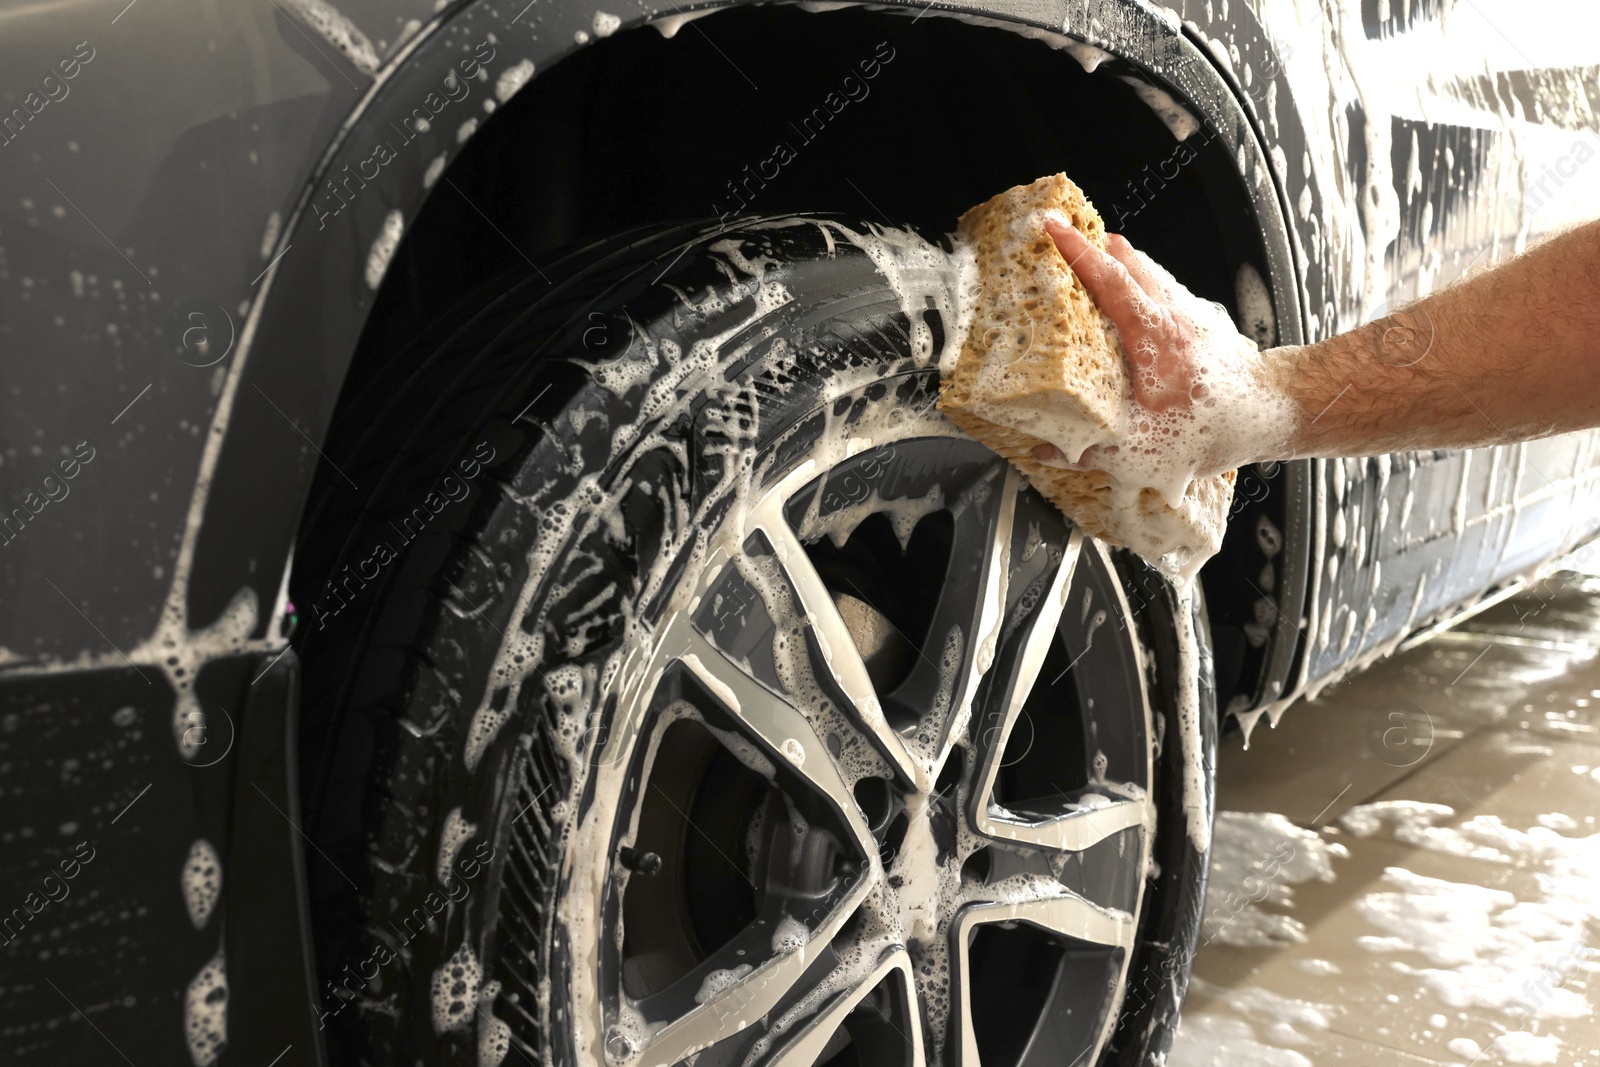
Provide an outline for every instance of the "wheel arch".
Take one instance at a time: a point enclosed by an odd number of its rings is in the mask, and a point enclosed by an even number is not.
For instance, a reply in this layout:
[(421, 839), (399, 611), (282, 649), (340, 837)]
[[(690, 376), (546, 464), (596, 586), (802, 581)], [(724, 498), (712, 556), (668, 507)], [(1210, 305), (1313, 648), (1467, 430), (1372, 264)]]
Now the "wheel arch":
[[(443, 13), (419, 31), (379, 77), (328, 149), (287, 222), (240, 337), (240, 376), (234, 396), (257, 390), (273, 404), (236, 403), (205, 501), (188, 593), (190, 619), (216, 618), (241, 586), (254, 587), (264, 606), (257, 635), (276, 632), (284, 613), (291, 546), (318, 466), (335, 462), (319, 452), (265, 452), (259, 442), (280, 439), (285, 411), (310, 443), (325, 444), (341, 396), (395, 370), (373, 337), (405, 338), (415, 322), (386, 312), (412, 305), (447, 304), (472, 272), (460, 268), (471, 255), (537, 257), (556, 237), (519, 217), (512, 226), (495, 224), (498, 199), (482, 196), (486, 172), (493, 175), (523, 123), (548, 119), (555, 108), (534, 108), (542, 86), (645, 33), (649, 16), (631, 19), (605, 41), (592, 35), (612, 28), (578, 7), (527, 7), (510, 14), (476, 1)], [(702, 63), (717, 64), (709, 28), (721, 39), (730, 12), (745, 18), (806, 18), (827, 30), (827, 19), (858, 19), (970, 41), (976, 58), (985, 47), (1016, 55), (1048, 45), (1052, 62), (1097, 86), (1101, 104), (1127, 112), (1130, 78), (1170, 94), (1202, 125), (1213, 170), (1226, 163), (1234, 210), (1218, 224), (1223, 241), (1250, 247), (1272, 294), (1279, 342), (1300, 341), (1304, 318), (1300, 283), (1280, 193), (1258, 132), (1237, 91), (1171, 16), (1129, 0), (1068, 0), (1044, 5), (996, 0), (954, 11), (907, 4), (902, 9), (798, 15), (789, 4), (759, 5), (737, 1), (698, 9), (716, 17), (679, 34), (705, 37)], [(480, 222), (469, 255), (442, 255), (449, 225), (424, 233), (432, 216)], [(1138, 190), (1102, 184), (1101, 205), (1109, 223), (1137, 221)], [(922, 203), (925, 229), (1004, 185), (994, 185), (953, 204)], [(1284, 615), (1298, 617), (1304, 567), (1295, 581), (1285, 565), (1280, 598)], [(840, 47), (812, 60), (819, 69), (846, 72), (857, 58)], [(865, 193), (857, 203), (900, 220), (900, 198)], [(446, 77), (487, 50), (483, 78), (451, 84)], [(1269, 674), (1286, 682), (1293, 649), (1269, 655)], [(1252, 699), (1271, 694), (1271, 677), (1249, 680)], [(1051, 100), (1012, 102), (1039, 117)], [(936, 85), (917, 84), (919, 102), (935, 96)], [(434, 110), (425, 130), (416, 122), (417, 108)], [(1092, 44), (1095, 52), (1066, 52), (1072, 44)], [(392, 158), (380, 161), (379, 144), (390, 145)], [(718, 208), (708, 194), (705, 215)]]

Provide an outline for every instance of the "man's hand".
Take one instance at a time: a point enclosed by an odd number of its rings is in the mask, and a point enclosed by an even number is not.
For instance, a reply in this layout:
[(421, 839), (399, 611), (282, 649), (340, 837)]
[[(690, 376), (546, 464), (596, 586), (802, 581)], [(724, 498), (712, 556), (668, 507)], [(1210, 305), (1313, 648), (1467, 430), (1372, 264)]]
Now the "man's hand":
[[(1048, 216), (1044, 225), (1064, 259), (1117, 329), (1127, 359), (1134, 404), (1151, 414), (1186, 413), (1206, 396), (1205, 367), (1214, 361), (1217, 346), (1257, 348), (1252, 341), (1240, 335), (1222, 306), (1196, 297), (1168, 272), (1118, 234), (1108, 235), (1106, 251), (1095, 246), (1062, 216)], [(1086, 469), (1104, 466), (1104, 453), (1116, 451), (1116, 446), (1091, 448), (1074, 463), (1051, 444), (1036, 447), (1035, 458), (1054, 465)]]
[(1047, 217), (1045, 227), (1062, 255), (1092, 297), (1116, 327), (1128, 357), (1134, 400), (1155, 413), (1189, 408), (1196, 383), (1196, 344), (1200, 330), (1193, 318), (1213, 306), (1198, 300), (1166, 271), (1119, 234), (1108, 234), (1106, 251), (1099, 249), (1063, 218)]

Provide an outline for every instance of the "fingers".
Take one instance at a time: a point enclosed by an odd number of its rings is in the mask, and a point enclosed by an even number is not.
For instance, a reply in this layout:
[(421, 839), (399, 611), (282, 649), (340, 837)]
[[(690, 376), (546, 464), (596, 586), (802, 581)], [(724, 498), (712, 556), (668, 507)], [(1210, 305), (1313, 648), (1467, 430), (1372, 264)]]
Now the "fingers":
[(1092, 244), (1074, 227), (1056, 217), (1046, 217), (1045, 228), (1061, 253), (1096, 303), (1111, 319), (1131, 357), (1139, 340), (1160, 322), (1161, 308), (1121, 261)]
[(1053, 444), (1043, 442), (1032, 449), (1034, 459), (1048, 466), (1070, 470), (1085, 471), (1097, 469), (1104, 469), (1107, 456), (1116, 454), (1119, 450), (1116, 445), (1091, 445), (1074, 461)]
[(1116, 326), (1128, 364), (1134, 396), (1140, 404), (1154, 412), (1189, 408), (1196, 374), (1184, 345), (1192, 336), (1194, 327), (1184, 309), (1195, 300), (1173, 276), (1119, 235), (1109, 235), (1106, 250), (1099, 249), (1059, 214), (1045, 217), (1046, 230), (1095, 301)]
[(1169, 303), (1172, 299), (1174, 288), (1178, 284), (1168, 272), (1144, 253), (1134, 248), (1126, 238), (1119, 234), (1107, 234), (1107, 249), (1108, 253), (1122, 264), (1129, 274), (1151, 298), (1162, 303)]
[(1057, 463), (1065, 460), (1065, 456), (1057, 446), (1047, 443), (1034, 446), (1033, 451), (1034, 458), (1045, 463)]

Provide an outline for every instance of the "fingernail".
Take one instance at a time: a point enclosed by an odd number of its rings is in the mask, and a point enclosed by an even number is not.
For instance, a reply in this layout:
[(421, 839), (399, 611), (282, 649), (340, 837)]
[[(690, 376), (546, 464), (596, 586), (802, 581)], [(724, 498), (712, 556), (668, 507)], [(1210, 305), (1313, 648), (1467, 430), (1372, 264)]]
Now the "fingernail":
[(1045, 213), (1044, 221), (1047, 229), (1051, 229), (1076, 233), (1075, 228), (1068, 217), (1058, 210), (1053, 210)]

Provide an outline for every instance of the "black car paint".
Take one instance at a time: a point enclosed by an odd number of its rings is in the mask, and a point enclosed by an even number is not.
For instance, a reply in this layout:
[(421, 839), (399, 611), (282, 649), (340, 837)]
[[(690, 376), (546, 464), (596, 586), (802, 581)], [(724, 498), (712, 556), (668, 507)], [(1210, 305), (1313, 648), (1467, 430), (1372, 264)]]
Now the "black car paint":
[[(0, 1041), (25, 1062), (188, 1062), (183, 999), (225, 944), (229, 973), (227, 1062), (319, 1063), (305, 944), (293, 773), (294, 670), (281, 591), (302, 504), (347, 365), (374, 299), (366, 261), (391, 212), (413, 220), (426, 196), (452, 192), (425, 180), (430, 163), (455, 157), (468, 115), (483, 123), (499, 77), (525, 59), (543, 72), (597, 28), (591, 11), (574, 5), (470, 3), (436, 13), (426, 0), (274, 3), (194, 10), (155, 0), (36, 6), (0, 14), (0, 103), (29, 111), (0, 149), (0, 345), (5, 349), (0, 503), (28, 511), (0, 546), (0, 785), (14, 801), (3, 829), (5, 909), (28, 907), (26, 927), (5, 943)], [(1594, 526), (1584, 445), (1563, 438), (1503, 452), (1403, 458), (1384, 484), (1397, 511), (1408, 491), (1448, 498), (1471, 482), (1471, 515), (1393, 540), (1378, 588), (1369, 588), (1376, 550), (1324, 581), (1336, 521), (1332, 463), (1366, 495), (1378, 492), (1381, 462), (1328, 461), (1287, 466), (1266, 484), (1286, 544), (1270, 605), (1280, 618), (1250, 702), (1290, 696), (1384, 642), (1568, 547)], [(938, 9), (1025, 28), (1066, 31), (1108, 47), (1172, 89), (1273, 179), (1251, 185), (1261, 218), (1294, 240), (1267, 246), (1281, 341), (1296, 341), (1303, 321), (1331, 322), (1360, 295), (1336, 284), (1295, 204), (1309, 181), (1314, 215), (1332, 207), (1302, 165), (1306, 136), (1293, 106), (1279, 112), (1270, 139), (1260, 114), (1261, 83), (1246, 88), (1204, 54), (1204, 40), (1223, 41), (1233, 70), (1257, 69), (1289, 91), (1278, 50), (1244, 4), (1183, 3), (1183, 34), (1151, 8), (1109, 0), (993, 2)], [(1391, 262), (1403, 265), (1431, 202), (1435, 234), (1450, 241), (1443, 282), (1500, 235), (1471, 202), (1476, 153), (1455, 151), (1453, 168), (1410, 201)], [(197, 930), (180, 890), (180, 873), (197, 838), (225, 856), (221, 902)], [(1332, 651), (1308, 638), (1340, 599), (1376, 605), (1384, 625)], [(82, 841), (94, 851), (58, 902), (25, 904)], [(1514, 502), (1541, 489), (1545, 469), (1558, 481), (1575, 474), (1570, 498), (1547, 492), (1530, 522)], [(81, 449), (94, 451), (69, 484), (43, 479)], [(1478, 131), (1426, 128), (1437, 147), (1473, 143)], [(486, 81), (446, 82), (469, 56), (489, 69)], [(175, 699), (191, 687), (202, 717), (173, 723)], [(154, 634), (184, 645), (209, 627), (218, 639), (172, 657)], [(1417, 574), (1447, 571), (1408, 612)], [(1265, 144), (1284, 148), (1285, 170), (1265, 165)], [(1345, 147), (1351, 173), (1362, 169), (1358, 136)], [(1375, 547), (1376, 504), (1362, 511)], [(203, 739), (186, 760), (174, 741)], [(1493, 485), (1475, 479), (1515, 465)], [(232, 607), (235, 633), (216, 628)]]

